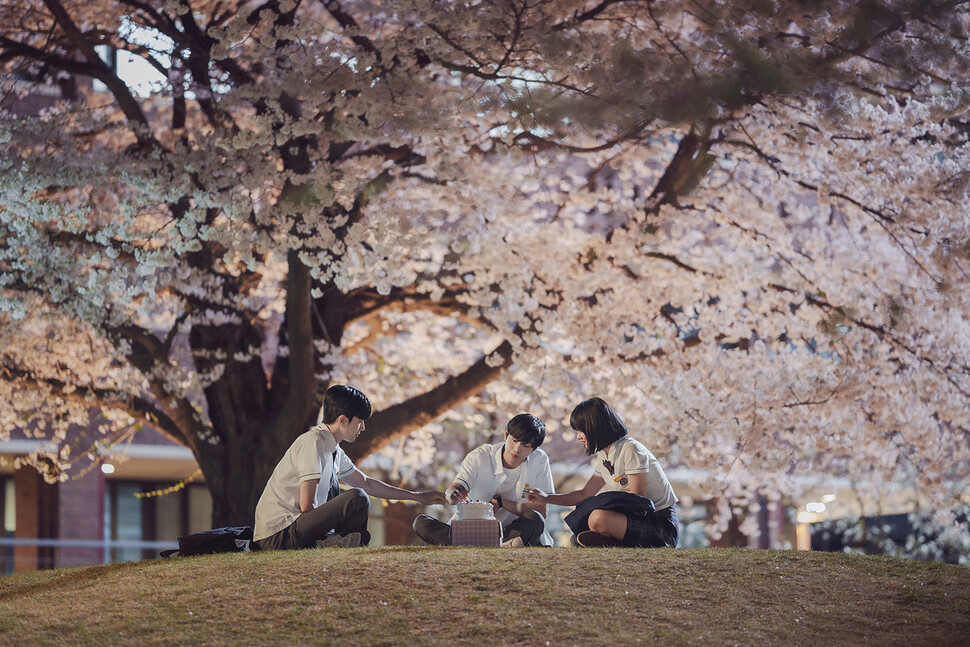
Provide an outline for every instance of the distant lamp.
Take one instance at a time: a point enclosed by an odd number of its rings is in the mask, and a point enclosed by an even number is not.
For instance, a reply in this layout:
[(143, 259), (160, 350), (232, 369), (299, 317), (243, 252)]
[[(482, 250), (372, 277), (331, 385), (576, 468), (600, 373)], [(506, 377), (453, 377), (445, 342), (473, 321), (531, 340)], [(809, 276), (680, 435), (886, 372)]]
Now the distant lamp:
[(115, 473), (115, 465), (108, 463), (101, 463), (101, 471), (106, 475)]
[(836, 498), (837, 498), (835, 494), (826, 494), (821, 497), (821, 501), (824, 503), (830, 503), (836, 500)]
[(805, 511), (799, 511), (797, 514), (797, 522), (800, 524), (809, 524), (817, 522), (821, 519), (818, 515)]
[(819, 502), (811, 502), (807, 503), (805, 507), (806, 511), (816, 514), (820, 514), (824, 512), (826, 508), (825, 503)]

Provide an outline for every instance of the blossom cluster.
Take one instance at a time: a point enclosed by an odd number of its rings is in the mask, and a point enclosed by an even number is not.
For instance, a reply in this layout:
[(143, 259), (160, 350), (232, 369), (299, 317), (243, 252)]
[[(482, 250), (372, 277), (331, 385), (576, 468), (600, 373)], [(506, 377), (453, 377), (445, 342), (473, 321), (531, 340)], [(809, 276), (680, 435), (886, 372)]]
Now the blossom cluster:
[[(757, 497), (794, 500), (828, 478), (863, 483), (876, 498), (905, 483), (922, 505), (945, 509), (968, 497), (970, 406), (968, 269), (970, 154), (965, 118), (970, 98), (959, 82), (970, 59), (967, 11), (936, 4), (909, 15), (906, 2), (886, 4), (907, 30), (844, 0), (809, 11), (799, 3), (721, 2), (706, 16), (686, 2), (598, 3), (562, 0), (515, 8), (518, 3), (347, 2), (340, 12), (326, 4), (256, 9), (244, 1), (226, 14), (219, 3), (195, 2), (190, 22), (177, 2), (160, 9), (168, 23), (115, 2), (70, 7), (80, 31), (149, 58), (169, 72), (148, 97), (88, 87), (41, 110), (16, 109), (17, 101), (37, 97), (50, 61), (75, 59), (58, 20), (23, 0), (4, 7), (4, 68), (36, 81), (2, 88), (11, 99), (0, 112), (0, 401), (0, 434), (16, 429), (54, 440), (45, 458), (67, 469), (86, 452), (57, 444), (70, 425), (86, 425), (97, 407), (120, 412), (99, 422), (114, 438), (135, 420), (147, 420), (195, 451), (204, 471), (222, 469), (212, 453), (259, 440), (293, 402), (306, 417), (326, 383), (353, 382), (382, 409), (414, 400), (466, 375), (483, 357), (490, 377), (441, 418), (393, 436), (372, 460), (393, 474), (433, 485), (461, 458), (453, 449), (494, 437), (510, 416), (525, 409), (547, 419), (552, 457), (581, 464), (567, 421), (571, 407), (592, 394), (606, 398), (665, 463), (690, 467), (697, 496), (718, 500), (716, 532)], [(139, 46), (132, 25), (168, 32), (153, 49)], [(870, 18), (872, 42), (859, 42), (860, 18)]]

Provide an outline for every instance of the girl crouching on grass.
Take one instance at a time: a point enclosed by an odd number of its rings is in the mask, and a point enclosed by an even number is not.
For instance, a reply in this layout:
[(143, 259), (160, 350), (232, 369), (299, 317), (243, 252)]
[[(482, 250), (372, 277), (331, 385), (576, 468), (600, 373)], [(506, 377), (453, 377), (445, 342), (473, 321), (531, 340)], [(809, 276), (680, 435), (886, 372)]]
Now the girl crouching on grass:
[(582, 489), (560, 494), (547, 494), (538, 490), (527, 490), (529, 501), (576, 507), (564, 520), (573, 532), (573, 544), (581, 546), (676, 547), (679, 533), (675, 504), (678, 500), (662, 468), (653, 454), (640, 442), (628, 436), (626, 427), (613, 409), (602, 399), (595, 397), (577, 404), (570, 417), (570, 425), (592, 459), (594, 473)]

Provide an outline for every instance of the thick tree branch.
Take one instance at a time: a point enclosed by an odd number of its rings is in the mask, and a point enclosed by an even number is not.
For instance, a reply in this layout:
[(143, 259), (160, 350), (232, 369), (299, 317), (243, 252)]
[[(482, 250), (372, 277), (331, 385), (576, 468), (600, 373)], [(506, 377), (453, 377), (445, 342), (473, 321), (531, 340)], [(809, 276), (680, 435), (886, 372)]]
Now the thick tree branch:
[[(440, 297), (434, 298), (428, 294), (417, 291), (414, 287), (394, 288), (388, 295), (381, 295), (373, 286), (356, 290), (348, 295), (351, 302), (346, 314), (348, 324), (371, 317), (381, 311), (408, 312), (421, 310), (433, 312), (443, 317), (456, 313), (465, 316), (470, 308), (457, 298), (465, 291), (458, 289), (445, 290)], [(482, 323), (477, 320), (466, 319), (478, 323)]]
[[(434, 389), (396, 405), (375, 413), (367, 423), (368, 430), (353, 444), (346, 448), (348, 455), (355, 460), (365, 457), (394, 441), (429, 423), (483, 389), (491, 382), (499, 377), (504, 369), (512, 364), (512, 345), (505, 340), (495, 349), (459, 375), (451, 377)], [(489, 358), (495, 358), (501, 361), (496, 361)]]

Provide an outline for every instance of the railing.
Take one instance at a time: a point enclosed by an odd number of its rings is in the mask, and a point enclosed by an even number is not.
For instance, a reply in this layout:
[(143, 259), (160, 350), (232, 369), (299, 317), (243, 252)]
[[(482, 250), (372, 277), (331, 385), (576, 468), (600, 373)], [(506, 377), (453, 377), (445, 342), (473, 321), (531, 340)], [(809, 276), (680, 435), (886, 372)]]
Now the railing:
[(67, 567), (158, 558), (161, 551), (177, 549), (178, 545), (176, 541), (68, 539), (14, 538), (0, 538), (0, 574), (8, 574), (17, 571)]

